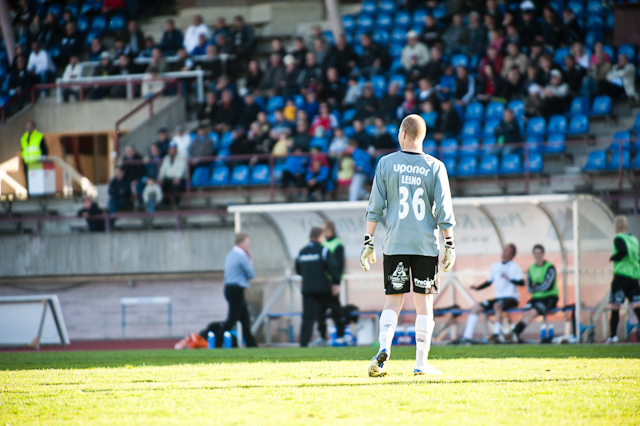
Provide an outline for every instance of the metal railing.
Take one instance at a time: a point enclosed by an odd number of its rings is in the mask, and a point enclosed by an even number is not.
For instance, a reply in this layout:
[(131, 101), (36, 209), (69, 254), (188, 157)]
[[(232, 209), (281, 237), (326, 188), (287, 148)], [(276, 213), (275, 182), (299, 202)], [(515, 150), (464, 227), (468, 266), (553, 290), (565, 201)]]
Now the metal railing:
[(98, 195), (98, 191), (96, 186), (86, 177), (81, 174), (61, 158), (56, 156), (43, 156), (40, 161), (45, 161), (52, 162), (61, 169), (63, 178), (62, 180), (63, 194), (65, 197), (69, 197), (73, 195), (73, 182), (76, 182), (80, 187), (83, 194), (96, 198)]

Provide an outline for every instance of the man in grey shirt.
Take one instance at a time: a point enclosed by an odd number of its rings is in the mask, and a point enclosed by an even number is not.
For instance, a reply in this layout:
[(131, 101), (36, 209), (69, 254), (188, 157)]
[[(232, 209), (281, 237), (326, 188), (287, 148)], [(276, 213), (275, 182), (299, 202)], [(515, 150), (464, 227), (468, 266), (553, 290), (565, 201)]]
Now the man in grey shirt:
[(453, 229), (455, 221), (447, 172), (442, 161), (423, 153), (422, 144), (427, 132), (426, 124), (420, 116), (413, 114), (405, 117), (397, 134), (402, 151), (384, 156), (379, 162), (376, 170), (368, 207), (365, 240), (360, 260), (361, 265), (366, 272), (370, 269), (369, 262), (375, 263), (375, 252), (373, 242), (376, 226), (382, 219), (383, 211), (386, 207), (386, 234), (383, 244), (385, 291), (385, 306), (380, 318), (380, 350), (372, 360), (368, 370), (369, 377), (384, 376), (383, 367), (390, 354), (390, 348), (404, 300), (404, 295), (411, 290), (410, 277), (413, 281), (414, 300), (417, 313), (415, 324), (416, 342), (416, 360), (414, 371), (415, 375), (443, 373), (427, 363), (431, 337), (435, 325), (433, 317), (433, 295), (439, 292), (438, 259), (439, 250), (438, 237), (438, 227), (442, 232), (445, 240), (444, 271), (450, 271), (455, 261)]
[(249, 253), (250, 241), (249, 236), (244, 233), (238, 233), (235, 237), (235, 245), (226, 256), (224, 270), (224, 284), (225, 282), (224, 294), (229, 306), (227, 319), (224, 325), (224, 331), (231, 331), (239, 320), (242, 326), (243, 334), (247, 347), (258, 347), (255, 339), (251, 333), (249, 315), (245, 298), (245, 289), (249, 288), (249, 280), (255, 278), (255, 270)]

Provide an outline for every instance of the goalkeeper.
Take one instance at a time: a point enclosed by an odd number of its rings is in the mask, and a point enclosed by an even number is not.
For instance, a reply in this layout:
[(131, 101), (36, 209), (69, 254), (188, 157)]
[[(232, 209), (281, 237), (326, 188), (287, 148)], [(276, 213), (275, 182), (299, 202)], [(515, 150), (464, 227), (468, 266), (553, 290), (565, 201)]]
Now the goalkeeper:
[(427, 133), (426, 123), (417, 115), (409, 115), (402, 121), (398, 134), (401, 151), (382, 157), (377, 166), (367, 210), (366, 232), (360, 262), (365, 271), (370, 269), (369, 262), (375, 263), (374, 234), (378, 222), (382, 220), (383, 211), (386, 207), (386, 233), (383, 244), (384, 263), (385, 304), (380, 319), (379, 334), (380, 350), (371, 361), (368, 371), (369, 376), (373, 377), (385, 375), (383, 368), (390, 355), (390, 348), (406, 293), (410, 292), (413, 282), (414, 300), (417, 313), (415, 324), (416, 342), (416, 362), (414, 368), (414, 375), (443, 373), (427, 363), (434, 323), (433, 310), (433, 295), (439, 292), (438, 259), (439, 249), (438, 236), (440, 228), (445, 240), (444, 271), (450, 271), (455, 261), (453, 229), (455, 221), (447, 172), (442, 162), (422, 151), (422, 143)]

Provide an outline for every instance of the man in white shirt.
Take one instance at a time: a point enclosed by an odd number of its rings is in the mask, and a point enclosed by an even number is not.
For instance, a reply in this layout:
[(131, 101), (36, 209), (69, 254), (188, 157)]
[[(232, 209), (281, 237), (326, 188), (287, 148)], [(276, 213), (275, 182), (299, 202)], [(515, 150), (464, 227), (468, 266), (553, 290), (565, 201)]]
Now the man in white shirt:
[[(37, 76), (41, 84), (47, 84), (54, 74), (56, 69), (47, 51), (43, 49), (38, 41), (32, 43), (32, 51), (29, 57), (27, 68), (27, 70)], [(44, 97), (46, 94), (46, 90), (41, 93)]]
[(495, 317), (495, 321), (492, 335), (490, 340), (496, 344), (500, 335), (502, 314), (506, 310), (516, 308), (519, 303), (519, 292), (516, 286), (524, 286), (524, 277), (521, 268), (513, 259), (517, 252), (515, 245), (511, 244), (507, 244), (504, 248), (502, 254), (502, 261), (493, 263), (490, 268), (489, 276), (486, 282), (478, 286), (471, 286), (471, 289), (477, 290), (481, 290), (495, 283), (495, 298), (483, 301), (475, 305), (472, 309), (467, 320), (466, 326), (462, 337), (451, 343), (456, 344), (471, 344), (472, 337), (479, 318), (480, 313), (493, 310)]
[(193, 17), (192, 24), (187, 29), (184, 36), (184, 40), (183, 44), (187, 52), (192, 52), (194, 48), (198, 45), (199, 41), (200, 35), (205, 35), (206, 39), (211, 39), (210, 31), (207, 25), (203, 21), (202, 17), (200, 15), (196, 15)]
[(428, 49), (423, 43), (419, 41), (419, 35), (414, 29), (407, 32), (407, 43), (403, 49), (401, 55), (401, 62), (405, 70), (411, 69), (411, 59), (414, 55), (417, 59), (417, 63), (419, 67), (425, 66), (431, 57)]
[[(70, 61), (65, 70), (62, 78), (63, 82), (71, 82), (73, 79), (81, 77), (82, 69), (83, 68), (79, 61), (79, 57), (77, 55), (73, 55), (70, 57)], [(67, 87), (63, 89), (63, 94), (64, 102), (68, 102), (71, 95), (73, 95), (78, 101), (79, 97), (78, 95), (80, 88), (78, 87)]]
[(173, 138), (171, 142), (175, 143), (177, 147), (177, 155), (185, 158), (189, 156), (188, 151), (190, 145), (192, 140), (190, 135), (184, 133), (184, 129), (182, 125), (178, 125), (175, 129), (175, 133)]

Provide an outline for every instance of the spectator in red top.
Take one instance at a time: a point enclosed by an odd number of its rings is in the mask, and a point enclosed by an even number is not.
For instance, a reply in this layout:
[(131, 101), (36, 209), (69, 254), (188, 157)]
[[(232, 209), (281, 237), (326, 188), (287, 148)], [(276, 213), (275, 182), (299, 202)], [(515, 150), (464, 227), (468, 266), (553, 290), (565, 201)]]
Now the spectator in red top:
[(478, 101), (483, 102), (487, 102), (491, 100), (491, 98), (495, 96), (496, 90), (500, 84), (497, 80), (501, 78), (498, 74), (489, 63), (485, 63), (481, 73), (478, 78), (479, 86), (478, 93), (476, 97)]
[(124, 5), (124, 0), (104, 0), (102, 4), (102, 13), (106, 14), (111, 12), (111, 11), (120, 9), (124, 8), (125, 4)]
[(323, 129), (322, 135), (326, 134), (326, 132), (331, 131), (332, 128), (337, 127), (337, 123), (335, 117), (330, 114), (329, 105), (325, 102), (320, 104), (319, 110), (319, 114), (315, 116), (310, 127), (309, 134), (314, 135), (318, 135), (318, 129)]
[(479, 73), (482, 73), (486, 64), (491, 65), (495, 73), (499, 74), (502, 72), (504, 61), (504, 59), (499, 53), (495, 46), (491, 45), (486, 48), (486, 55), (480, 62), (478, 69)]

